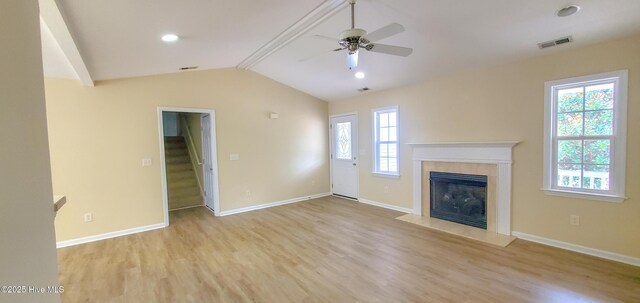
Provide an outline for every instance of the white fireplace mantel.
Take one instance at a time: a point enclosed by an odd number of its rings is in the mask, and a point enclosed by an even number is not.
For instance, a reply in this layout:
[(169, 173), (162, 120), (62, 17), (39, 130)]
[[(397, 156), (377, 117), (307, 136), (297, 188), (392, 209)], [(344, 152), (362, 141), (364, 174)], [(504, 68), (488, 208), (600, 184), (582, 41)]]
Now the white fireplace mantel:
[(422, 215), (422, 162), (428, 161), (435, 162), (450, 162), (473, 163), (496, 164), (498, 169), (497, 170), (496, 232), (505, 235), (511, 235), (511, 180), (512, 158), (512, 149), (520, 141), (499, 141), (497, 142), (451, 142), (429, 143), (409, 143), (413, 150), (413, 206), (414, 214), (418, 215)]

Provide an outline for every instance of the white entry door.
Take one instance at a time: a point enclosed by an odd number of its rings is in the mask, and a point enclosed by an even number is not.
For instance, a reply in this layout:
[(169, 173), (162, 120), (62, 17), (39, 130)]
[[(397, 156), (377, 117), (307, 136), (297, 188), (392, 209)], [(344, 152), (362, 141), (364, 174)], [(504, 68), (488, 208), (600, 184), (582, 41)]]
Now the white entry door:
[(212, 151), (211, 132), (211, 120), (209, 114), (201, 114), (202, 148), (203, 172), (204, 194), (205, 205), (212, 210), (214, 210), (214, 188), (213, 184), (214, 172), (212, 156), (211, 151)]
[(358, 198), (358, 166), (357, 157), (358, 145), (357, 116), (354, 114), (335, 117), (332, 117), (330, 121), (331, 139), (331, 155), (332, 177), (332, 192), (334, 194), (356, 199)]

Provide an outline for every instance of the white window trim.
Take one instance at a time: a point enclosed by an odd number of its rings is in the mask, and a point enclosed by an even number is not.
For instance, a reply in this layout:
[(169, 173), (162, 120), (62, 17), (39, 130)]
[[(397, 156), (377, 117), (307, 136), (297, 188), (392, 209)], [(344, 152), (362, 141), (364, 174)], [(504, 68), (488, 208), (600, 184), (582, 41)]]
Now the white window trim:
[[(372, 118), (371, 122), (373, 127), (372, 128), (372, 174), (376, 176), (398, 179), (400, 176), (400, 117), (399, 113), (398, 106), (389, 106), (385, 107), (376, 108), (372, 109)], [(391, 111), (396, 111), (396, 137), (398, 146), (397, 147), (397, 163), (398, 171), (394, 173), (383, 172), (377, 171), (377, 159), (378, 155), (377, 153), (376, 134), (377, 130), (376, 115), (377, 112), (388, 112)]]
[[(611, 202), (623, 202), (626, 198), (625, 193), (626, 148), (627, 126), (627, 103), (628, 81), (628, 70), (617, 71), (545, 82), (544, 152), (544, 159), (543, 190), (546, 194), (559, 196)], [(612, 143), (614, 153), (612, 156), (610, 165), (612, 186), (609, 191), (600, 191), (596, 192), (583, 189), (575, 189), (559, 187), (555, 181), (554, 161), (556, 157), (554, 153), (555, 125), (553, 116), (557, 110), (554, 101), (554, 88), (576, 84), (582, 82), (600, 81), (606, 79), (616, 79), (616, 91), (614, 105), (614, 131)]]

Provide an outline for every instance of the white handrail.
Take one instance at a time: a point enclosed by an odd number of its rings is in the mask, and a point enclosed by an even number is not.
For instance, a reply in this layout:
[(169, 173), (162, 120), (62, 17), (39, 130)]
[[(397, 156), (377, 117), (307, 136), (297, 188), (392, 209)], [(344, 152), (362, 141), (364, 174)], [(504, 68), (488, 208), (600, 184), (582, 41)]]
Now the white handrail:
[(186, 120), (184, 116), (181, 116), (181, 126), (184, 126), (183, 132), (184, 134), (184, 130), (186, 130), (187, 138), (191, 147), (192, 153), (195, 158), (198, 165), (202, 165), (203, 164), (201, 160), (199, 158), (197, 152), (190, 129), (188, 125), (188, 121)]

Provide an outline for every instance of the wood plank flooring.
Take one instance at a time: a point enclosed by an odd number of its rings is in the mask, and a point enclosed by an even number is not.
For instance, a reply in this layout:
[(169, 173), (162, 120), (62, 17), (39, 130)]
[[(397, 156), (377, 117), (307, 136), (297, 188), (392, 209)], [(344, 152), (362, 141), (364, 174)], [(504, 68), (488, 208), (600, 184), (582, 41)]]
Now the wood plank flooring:
[(429, 229), (395, 219), (402, 213), (332, 197), (224, 217), (217, 217), (202, 207), (171, 212), (171, 224), (169, 228), (60, 249), (59, 256), (60, 284), (66, 288), (62, 296), (64, 303), (77, 302), (640, 302), (640, 268), (600, 259), (520, 240), (516, 241), (505, 249)]

